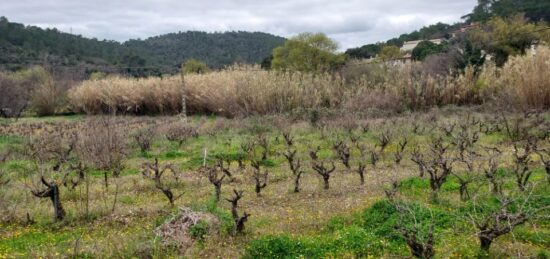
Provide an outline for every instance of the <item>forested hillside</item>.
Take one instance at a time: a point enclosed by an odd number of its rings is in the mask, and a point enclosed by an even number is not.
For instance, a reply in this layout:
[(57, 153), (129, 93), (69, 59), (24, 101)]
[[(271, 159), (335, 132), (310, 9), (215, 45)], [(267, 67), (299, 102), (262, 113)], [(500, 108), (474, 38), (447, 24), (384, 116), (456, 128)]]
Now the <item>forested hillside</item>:
[(266, 57), (270, 55), (272, 50), (282, 44), (286, 39), (274, 36), (270, 34), (258, 32), (236, 32), (210, 33), (195, 31), (186, 32), (172, 33), (160, 36), (152, 37), (145, 40), (131, 40), (124, 43), (126, 48), (146, 56), (152, 57), (153, 64), (158, 65), (179, 66), (182, 60), (193, 58), (206, 62), (211, 67), (217, 68), (237, 62), (250, 63), (259, 63)]
[(122, 43), (114, 41), (90, 39), (77, 35), (61, 32), (56, 29), (47, 29), (10, 22), (6, 17), (0, 17), (0, 68), (12, 70), (36, 64), (46, 64), (54, 66), (74, 67), (78, 66), (101, 70), (117, 68), (122, 69), (131, 69), (140, 68), (153, 69), (157, 71), (176, 71), (185, 60), (192, 58), (206, 62), (209, 66), (217, 68), (237, 62), (252, 63), (259, 63), (262, 59), (271, 54), (272, 49), (284, 43), (284, 38), (264, 33), (238, 32), (211, 33), (201, 32), (181, 32), (153, 37), (143, 40), (132, 40)]

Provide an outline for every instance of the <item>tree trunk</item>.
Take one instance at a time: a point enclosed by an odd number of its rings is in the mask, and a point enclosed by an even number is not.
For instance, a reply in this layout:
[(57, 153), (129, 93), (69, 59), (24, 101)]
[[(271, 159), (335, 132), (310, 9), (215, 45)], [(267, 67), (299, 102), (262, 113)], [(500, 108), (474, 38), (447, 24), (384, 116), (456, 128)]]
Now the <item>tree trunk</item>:
[(57, 185), (53, 185), (55, 186), (52, 186), (52, 193), (50, 197), (54, 208), (55, 218), (55, 220), (63, 220), (65, 216), (65, 212), (62, 206), (60, 199), (59, 189)]
[(295, 178), (294, 192), (297, 193), (301, 192), (300, 191), (300, 177), (302, 176), (298, 175)]
[(438, 198), (438, 194), (439, 190), (437, 187), (436, 189), (432, 189), (432, 191), (430, 195), (430, 198), (432, 202), (437, 202)]
[(219, 201), (220, 200), (221, 192), (221, 185), (215, 185), (215, 195), (216, 201)]
[(491, 238), (484, 235), (480, 235), (479, 238), (480, 242), (480, 246), (481, 250), (486, 251), (486, 252), (490, 250), (489, 249), (493, 240)]
[(467, 184), (469, 183), (464, 182), (462, 183), (460, 183), (460, 197), (462, 201), (466, 201), (470, 199), (470, 197)]
[(329, 189), (329, 177), (323, 177), (324, 183), (324, 189), (327, 190)]
[(109, 186), (108, 179), (108, 173), (106, 170), (104, 173), (104, 184), (106, 189), (108, 189), (108, 184)]

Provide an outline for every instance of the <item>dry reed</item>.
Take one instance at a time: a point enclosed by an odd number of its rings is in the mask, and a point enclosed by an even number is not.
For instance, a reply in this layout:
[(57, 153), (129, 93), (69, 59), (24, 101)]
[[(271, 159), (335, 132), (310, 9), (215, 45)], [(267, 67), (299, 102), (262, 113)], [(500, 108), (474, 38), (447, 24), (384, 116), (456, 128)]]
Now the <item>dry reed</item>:
[[(473, 68), (468, 68), (460, 75), (433, 75), (418, 68), (417, 64), (412, 64), (399, 66), (376, 65), (375, 72), (349, 78), (339, 73), (331, 74), (287, 73), (260, 70), (256, 67), (244, 66), (237, 66), (205, 74), (189, 75), (185, 76), (185, 86), (187, 110), (193, 113), (205, 113), (221, 115), (229, 117), (283, 113), (301, 109), (344, 109), (351, 112), (375, 109), (390, 111), (415, 110), (452, 104), (459, 105), (477, 104), (497, 100), (506, 94), (517, 101), (518, 105), (540, 108), (550, 108), (550, 50), (546, 47), (539, 47), (535, 56), (522, 56), (514, 57), (500, 70), (490, 63), (485, 66), (481, 73), (475, 74)], [(181, 99), (182, 82), (179, 76), (162, 78), (132, 79), (116, 77), (86, 81), (69, 91), (69, 97), (75, 112), (93, 113), (170, 114), (180, 113), (181, 107)]]

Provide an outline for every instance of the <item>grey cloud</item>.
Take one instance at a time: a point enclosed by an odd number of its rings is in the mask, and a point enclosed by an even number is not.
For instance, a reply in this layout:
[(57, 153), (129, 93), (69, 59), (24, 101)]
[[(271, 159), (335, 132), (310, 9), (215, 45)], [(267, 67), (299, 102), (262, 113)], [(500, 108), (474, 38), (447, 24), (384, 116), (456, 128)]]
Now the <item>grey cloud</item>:
[(310, 0), (281, 0), (277, 1), (259, 0), (228, 0), (224, 1), (208, 0), (94, 0), (15, 0), (2, 0), (0, 7), (0, 14), (13, 21), (45, 27), (56, 27), (63, 31), (101, 39), (112, 39), (122, 41), (132, 38), (145, 38), (165, 33), (190, 30), (219, 31), (235, 30), (262, 31), (288, 37), (305, 31), (316, 32), (324, 32), (338, 41), (343, 49), (373, 42), (382, 41), (439, 21), (450, 23), (460, 21), (460, 17), (471, 10), (477, 0), (412, 0), (408, 1), (388, 0), (352, 0), (346, 1)]

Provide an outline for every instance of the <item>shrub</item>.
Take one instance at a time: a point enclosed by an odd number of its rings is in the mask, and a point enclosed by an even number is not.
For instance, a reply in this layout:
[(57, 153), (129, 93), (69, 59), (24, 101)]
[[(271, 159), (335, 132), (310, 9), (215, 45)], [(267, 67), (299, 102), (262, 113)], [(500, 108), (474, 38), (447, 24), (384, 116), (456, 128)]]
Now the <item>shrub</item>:
[(11, 77), (10, 74), (0, 73), (0, 92), (2, 93), (0, 96), (0, 113), (1, 117), (18, 117), (27, 105), (28, 101), (28, 92), (25, 88), (20, 87), (16, 80)]
[(57, 109), (60, 105), (63, 99), (64, 93), (57, 85), (54, 81), (52, 77), (43, 69), (37, 69), (36, 73), (37, 72), (41, 79), (35, 86), (32, 92), (31, 97), (31, 101), (30, 105), (32, 110), (35, 111), (38, 116), (45, 116), (54, 115)]
[(142, 153), (144, 153), (150, 150), (152, 142), (155, 136), (155, 134), (154, 130), (150, 128), (145, 128), (147, 129), (142, 129), (137, 132), (134, 136), (134, 139), (138, 145)]
[(0, 115), (4, 117), (18, 117), (25, 108), (30, 104), (31, 108), (40, 116), (50, 115), (54, 114), (63, 97), (63, 92), (58, 88), (50, 74), (44, 68), (36, 66), (16, 73), (0, 73), (0, 91), (2, 94), (0, 97)]
[[(402, 243), (403, 239), (395, 229), (399, 219), (398, 212), (395, 205), (386, 200), (382, 200), (374, 204), (363, 212), (363, 217), (362, 227), (373, 232), (379, 238), (384, 238), (392, 242)], [(402, 224), (406, 227), (410, 225), (415, 221), (421, 226), (421, 232), (426, 232), (429, 226), (430, 221), (433, 221), (436, 230), (450, 227), (452, 222), (452, 216), (442, 211), (433, 209), (432, 211), (418, 204), (412, 203), (400, 203), (400, 205), (408, 207), (411, 212), (414, 213), (415, 219), (408, 217), (404, 217)]]
[(208, 234), (210, 226), (209, 226), (208, 222), (207, 222), (203, 220), (199, 220), (196, 224), (191, 226), (190, 229), (190, 231), (191, 237), (195, 239), (200, 241), (204, 241), (205, 236)]
[(183, 64), (182, 68), (182, 72), (185, 74), (203, 74), (208, 72), (208, 67), (205, 63), (195, 59), (189, 59)]
[(167, 140), (177, 142), (180, 146), (188, 139), (194, 137), (198, 137), (199, 135), (197, 129), (188, 125), (183, 125), (182, 122), (177, 122), (168, 125), (160, 129), (162, 133), (163, 133)]

